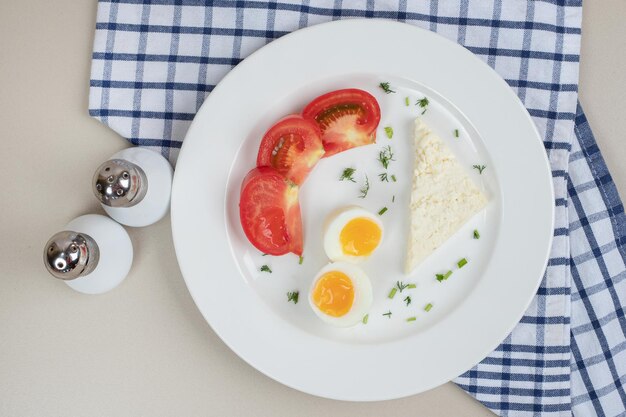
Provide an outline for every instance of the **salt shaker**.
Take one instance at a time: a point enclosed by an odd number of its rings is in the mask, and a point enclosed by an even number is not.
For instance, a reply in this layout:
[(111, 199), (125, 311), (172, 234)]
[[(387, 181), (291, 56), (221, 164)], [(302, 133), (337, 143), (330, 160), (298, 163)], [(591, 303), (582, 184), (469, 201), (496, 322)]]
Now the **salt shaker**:
[(131, 241), (127, 233), (122, 226), (104, 215), (89, 214), (78, 217), (67, 224), (64, 230), (55, 234), (46, 244), (43, 255), (46, 268), (54, 277), (62, 280), (73, 289), (79, 292), (87, 294), (100, 294), (111, 290), (120, 284), (128, 274), (133, 260), (133, 249)]
[(135, 147), (123, 150), (113, 155), (110, 159), (99, 166), (94, 175), (92, 184), (94, 193), (101, 203), (107, 214), (116, 221), (127, 226), (142, 227), (155, 223), (166, 215), (169, 207), (173, 174), (172, 168), (168, 161), (160, 154), (144, 148)]

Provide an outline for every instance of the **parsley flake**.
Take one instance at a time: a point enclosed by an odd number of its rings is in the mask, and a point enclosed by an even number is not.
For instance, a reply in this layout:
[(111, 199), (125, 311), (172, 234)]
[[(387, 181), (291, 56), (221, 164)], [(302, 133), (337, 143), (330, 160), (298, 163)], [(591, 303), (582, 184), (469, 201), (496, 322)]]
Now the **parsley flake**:
[(416, 102), (416, 106), (417, 105), (424, 110), (421, 113), (422, 115), (427, 111), (429, 103), (429, 101), (427, 97), (424, 97)]
[(395, 161), (393, 152), (391, 146), (388, 145), (379, 152), (379, 155), (378, 160), (386, 170), (387, 169), (391, 161)]
[(288, 302), (292, 302), (292, 300), (294, 304), (298, 304), (299, 292), (297, 291), (293, 291), (295, 292), (288, 292), (287, 294)]
[(386, 94), (395, 93), (396, 91), (391, 89), (390, 86), (389, 82), (381, 82), (379, 85), (379, 86)]
[(356, 169), (354, 168), (345, 168), (340, 178), (338, 179), (341, 181), (345, 181), (345, 180), (353, 182), (356, 182), (353, 177), (354, 172), (355, 174)]
[(436, 277), (437, 281), (441, 282), (448, 279), (452, 274), (452, 271), (450, 270), (444, 274), (436, 274)]
[(473, 165), (473, 168), (478, 170), (480, 175), (481, 173), (482, 175), (483, 170), (487, 167), (484, 165)]

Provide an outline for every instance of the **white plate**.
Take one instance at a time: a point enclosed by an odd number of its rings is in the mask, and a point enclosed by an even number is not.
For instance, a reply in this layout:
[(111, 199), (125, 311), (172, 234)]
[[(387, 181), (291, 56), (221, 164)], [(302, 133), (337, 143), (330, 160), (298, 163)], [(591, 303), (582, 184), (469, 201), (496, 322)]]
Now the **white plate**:
[[(550, 167), (540, 138), (532, 121), (515, 94), (493, 70), (462, 47), (428, 31), (405, 24), (381, 20), (345, 20), (309, 27), (276, 40), (244, 60), (221, 81), (200, 109), (186, 137), (177, 164), (172, 197), (172, 229), (179, 264), (192, 297), (209, 324), (232, 350), (260, 371), (286, 385), (311, 394), (336, 399), (362, 401), (391, 399), (418, 393), (448, 381), (475, 365), (499, 344), (519, 320), (536, 292), (547, 262), (553, 231), (553, 194)], [(305, 234), (304, 263), (299, 265), (297, 256), (264, 257), (247, 242), (239, 224), (238, 202), (241, 179), (253, 167), (262, 133), (280, 117), (298, 111), (315, 96), (334, 89), (349, 87), (363, 88), (376, 96), (383, 111), (376, 144), (354, 149), (321, 161), (301, 189), (301, 204)], [(402, 275), (411, 175), (411, 124), (421, 109), (413, 103), (425, 96), (431, 101), (423, 120), (446, 141), (490, 199), (489, 206), (407, 277)], [(373, 283), (374, 301), (367, 324), (347, 329), (329, 328), (314, 316), (307, 303), (307, 290), (314, 275), (327, 261), (322, 249), (321, 224), (329, 211), (348, 204), (358, 204), (375, 212), (384, 207), (385, 238), (377, 253), (362, 266)], [(377, 175), (384, 171), (376, 158), (382, 146), (391, 145), (397, 155), (388, 172), (396, 175), (398, 182), (381, 183)], [(418, 288), (387, 298), (388, 292), (397, 280), (416, 283)], [(337, 181), (344, 167), (356, 167), (357, 184)], [(366, 173), (372, 187), (366, 199), (357, 198)], [(436, 282), (434, 274), (453, 269), (453, 277), (442, 283)], [(300, 290), (300, 303), (287, 303), (286, 291)], [(377, 84), (388, 80), (396, 93), (384, 94)], [(462, 256), (470, 261), (462, 270), (454, 266)], [(394, 137), (388, 140), (382, 127), (393, 126)], [(475, 164), (487, 165), (482, 175), (470, 167)], [(270, 265), (273, 274), (258, 271), (262, 264)], [(471, 239), (474, 228), (480, 230), (480, 240)], [(423, 311), (427, 302), (434, 305), (430, 312)], [(402, 301), (411, 294), (411, 306)], [(460, 138), (454, 138), (454, 129), (459, 129)], [(391, 318), (381, 315), (391, 309)]]

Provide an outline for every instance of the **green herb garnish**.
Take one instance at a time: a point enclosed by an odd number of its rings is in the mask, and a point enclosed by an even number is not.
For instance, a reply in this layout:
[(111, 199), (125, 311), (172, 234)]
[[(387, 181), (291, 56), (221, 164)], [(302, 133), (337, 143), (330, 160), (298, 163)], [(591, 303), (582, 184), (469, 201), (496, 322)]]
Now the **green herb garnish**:
[(293, 301), (295, 305), (296, 304), (298, 303), (299, 293), (298, 291), (293, 291), (295, 292), (288, 292), (287, 294), (288, 302), (289, 302)]
[(394, 286), (389, 293), (388, 296), (389, 299), (393, 299), (394, 298), (397, 291), (397, 290)]
[(416, 321), (416, 317), (410, 317), (405, 320), (408, 322)]
[(457, 262), (458, 268), (461, 268), (467, 264), (469, 262), (465, 259), (467, 258), (463, 258)]
[(388, 182), (388, 174), (386, 173), (382, 173), (378, 175), (382, 183), (383, 182)]
[(393, 128), (390, 126), (385, 126), (384, 129), (386, 135), (390, 140), (393, 136)]
[(272, 273), (272, 271), (268, 265), (263, 265), (262, 267), (261, 265), (260, 271), (263, 272), (267, 272)]
[(393, 195), (392, 198), (392, 203), (396, 202), (395, 201), (395, 195)]
[(407, 289), (414, 289), (416, 288), (416, 284), (408, 284), (407, 287)]
[(412, 284), (406, 284), (402, 283), (404, 282), (398, 281), (396, 282), (396, 286), (401, 293), (404, 289), (405, 289), (409, 287)]
[(481, 173), (482, 175), (483, 170), (487, 167), (484, 165), (473, 165), (473, 168), (478, 170), (480, 175)]
[(381, 82), (379, 85), (379, 86), (386, 94), (395, 93), (396, 91), (391, 89), (390, 86), (389, 82)]
[(460, 130), (456, 129), (454, 131), (454, 135), (457, 139), (459, 136), (459, 131)]
[(369, 314), (365, 314), (362, 320), (363, 325), (364, 324), (367, 324), (368, 322)]
[(303, 258), (304, 260), (303, 256), (300, 256), (299, 259), (299, 265), (302, 265), (303, 263)]
[(478, 231), (478, 230), (475, 229), (473, 232), (473, 238), (476, 239), (480, 239), (480, 235)]
[(267, 256), (268, 254), (267, 253), (263, 253), (262, 256)]
[(394, 154), (393, 153), (391, 146), (388, 145), (388, 146), (384, 148), (379, 152), (379, 156), (378, 159), (381, 163), (384, 168), (387, 169), (391, 161), (395, 161), (395, 159), (393, 159)]
[(391, 177), (392, 181), (395, 182), (397, 181), (395, 174), (392, 174)]
[(432, 309), (433, 305), (430, 303), (428, 303), (424, 308), (425, 311), (428, 312)]
[(354, 168), (345, 168), (340, 178), (340, 181), (344, 181), (345, 180), (353, 182), (356, 182), (353, 177), (354, 172), (355, 174), (356, 169)]
[(427, 97), (424, 97), (416, 102), (416, 106), (417, 105), (424, 110), (420, 113), (423, 115), (427, 110), (429, 103), (429, 101)]
[(405, 106), (407, 106), (407, 108), (410, 104), (410, 101), (408, 96), (406, 97), (405, 98)]
[(406, 304), (406, 306), (409, 306), (410, 305), (412, 301), (410, 296), (408, 296), (403, 300)]
[(360, 189), (360, 193), (362, 193), (357, 197), (364, 199), (367, 195), (369, 191), (370, 187), (370, 184), (367, 175), (365, 177), (365, 182), (364, 186)]
[(436, 274), (436, 277), (437, 281), (441, 282), (448, 279), (451, 276), (452, 272), (450, 269), (449, 271), (444, 274)]
[(381, 314), (384, 316), (388, 316), (386, 317), (391, 318), (392, 313), (393, 312), (389, 311), (386, 313)]
[(378, 215), (383, 215), (388, 209), (387, 207), (383, 207), (380, 211), (379, 209)]

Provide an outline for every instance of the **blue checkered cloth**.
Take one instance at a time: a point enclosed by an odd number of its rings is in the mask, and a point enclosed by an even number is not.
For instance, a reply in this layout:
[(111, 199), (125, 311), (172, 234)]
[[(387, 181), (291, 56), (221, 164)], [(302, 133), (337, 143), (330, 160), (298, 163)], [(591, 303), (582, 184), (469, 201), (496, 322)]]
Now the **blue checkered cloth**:
[(522, 320), (497, 349), (475, 367), (456, 379), (456, 383), (500, 416), (568, 415), (583, 416), (626, 416), (626, 322), (623, 309), (626, 299), (626, 224), (623, 207), (577, 99), (578, 67), (581, 30), (581, 1), (457, 0), (422, 2), (370, 0), (212, 1), (205, 4), (190, 0), (100, 0), (98, 8), (91, 75), (89, 113), (135, 144), (154, 148), (175, 163), (182, 140), (199, 106), (219, 81), (234, 65), (263, 45), (298, 28), (337, 19), (359, 17), (385, 18), (407, 22), (436, 32), (465, 46), (495, 69), (519, 96), (541, 132), (552, 169), (555, 192), (556, 218), (553, 247), (543, 282)]

